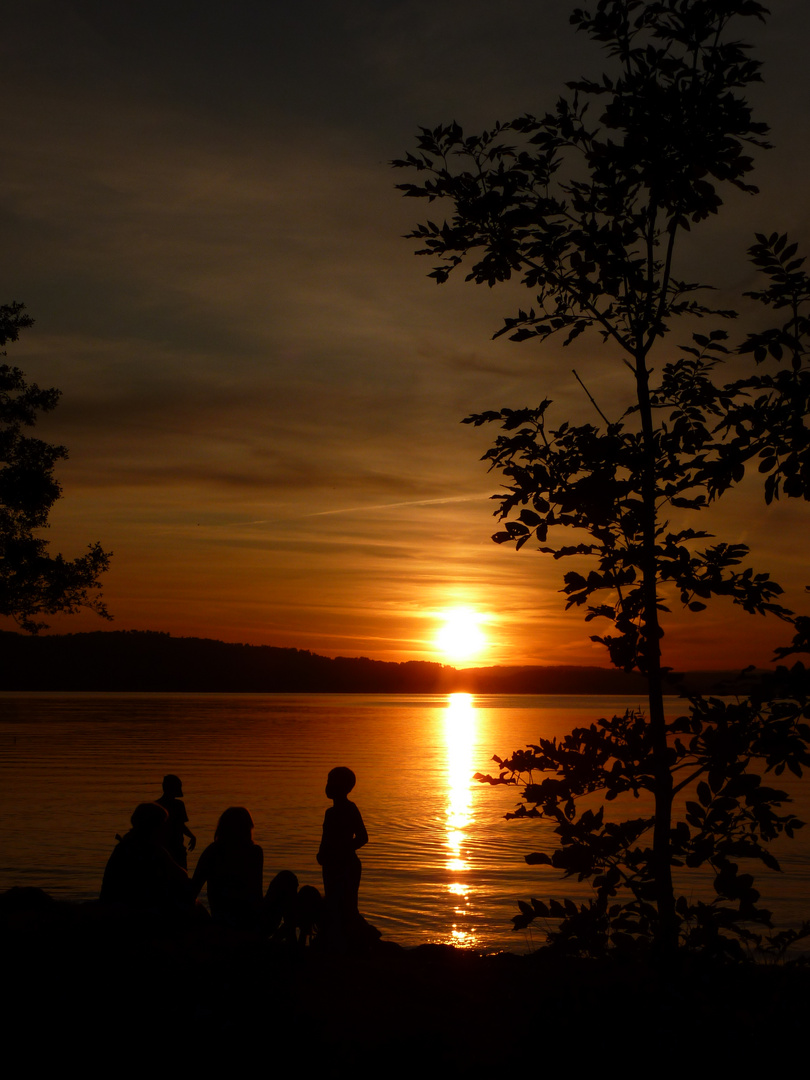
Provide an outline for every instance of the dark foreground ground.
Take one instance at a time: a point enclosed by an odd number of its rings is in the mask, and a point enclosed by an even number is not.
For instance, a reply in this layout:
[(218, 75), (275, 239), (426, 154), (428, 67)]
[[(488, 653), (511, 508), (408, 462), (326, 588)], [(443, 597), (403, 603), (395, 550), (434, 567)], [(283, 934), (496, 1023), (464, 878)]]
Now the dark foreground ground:
[(553, 1069), (575, 1076), (624, 1075), (661, 1068), (667, 1075), (760, 1058), (787, 1067), (793, 1054), (806, 1047), (810, 1016), (810, 969), (802, 967), (703, 968), (699, 962), (666, 977), (639, 966), (554, 958), (545, 953), (480, 955), (439, 945), (406, 950), (385, 942), (367, 955), (346, 957), (286, 948), (206, 924), (168, 931), (119, 918), (95, 905), (60, 905), (36, 889), (23, 896), (15, 890), (0, 897), (4, 1044), (21, 1054), (25, 1072), (55, 1065), (114, 1075), (144, 1068), (173, 1072), (175, 1067), (300, 1075), (494, 1075), (541, 1076)]

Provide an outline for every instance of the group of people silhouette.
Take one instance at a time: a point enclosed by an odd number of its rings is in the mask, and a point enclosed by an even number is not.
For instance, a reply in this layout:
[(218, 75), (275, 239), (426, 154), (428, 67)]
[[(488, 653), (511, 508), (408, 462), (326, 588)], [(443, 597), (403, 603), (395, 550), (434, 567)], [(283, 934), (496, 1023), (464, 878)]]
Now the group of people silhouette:
[(317, 860), (322, 869), (324, 896), (313, 886), (299, 886), (297, 877), (290, 869), (278, 872), (263, 892), (264, 850), (253, 841), (254, 822), (248, 809), (240, 806), (228, 807), (220, 816), (212, 842), (202, 851), (190, 876), (187, 867), (187, 854), (195, 850), (196, 838), (189, 827), (180, 778), (172, 773), (164, 777), (162, 795), (154, 801), (138, 804), (131, 817), (131, 829), (118, 842), (106, 865), (99, 899), (103, 904), (160, 918), (182, 918), (202, 911), (197, 899), (205, 886), (211, 919), (235, 930), (268, 935), (301, 945), (315, 941), (323, 947), (345, 950), (366, 947), (380, 938), (379, 932), (364, 920), (357, 907), (362, 865), (356, 851), (369, 841), (359, 808), (348, 797), (357, 780), (351, 769), (339, 767), (329, 771), (325, 793), (333, 805), (326, 810)]

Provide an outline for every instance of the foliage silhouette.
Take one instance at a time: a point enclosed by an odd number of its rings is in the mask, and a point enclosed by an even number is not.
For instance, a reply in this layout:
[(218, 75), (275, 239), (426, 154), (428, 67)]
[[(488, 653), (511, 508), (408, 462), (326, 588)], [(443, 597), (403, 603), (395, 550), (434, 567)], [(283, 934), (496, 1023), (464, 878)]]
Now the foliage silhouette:
[[(108, 568), (110, 555), (98, 542), (90, 545), (87, 553), (71, 561), (47, 553), (47, 541), (36, 535), (37, 531), (47, 527), (49, 512), (61, 494), (61, 488), (53, 473), (56, 462), (67, 457), (66, 447), (46, 443), (23, 432), (34, 425), (39, 414), (53, 411), (61, 393), (53, 388), (44, 390), (29, 382), (18, 368), (2, 363), (0, 367), (0, 614), (14, 619), (22, 629), (34, 633), (46, 626), (39, 616), (65, 612), (72, 613), (81, 607), (88, 607), (105, 618), (110, 618), (99, 594), (98, 577)], [(17, 340), (20, 330), (33, 325), (23, 306), (17, 302), (0, 306), (0, 347)]]
[[(570, 22), (605, 48), (613, 65), (599, 80), (579, 79), (544, 117), (526, 115), (477, 136), (466, 136), (456, 123), (420, 131), (419, 152), (393, 163), (427, 176), (399, 186), (407, 196), (451, 202), (450, 220), (425, 222), (410, 234), (437, 263), (430, 275), (440, 284), (464, 264), (467, 280), (490, 286), (517, 276), (537, 297), (498, 330), (516, 342), (562, 334), (565, 346), (587, 331), (597, 333), (630, 374), (623, 413), (611, 421), (591, 397), (604, 425), (548, 424), (548, 399), (535, 408), (495, 410), (467, 417), (466, 424), (499, 423), (502, 432), (484, 458), (508, 480), (495, 514), (504, 524), (492, 539), (520, 548), (533, 539), (555, 559), (574, 558), (578, 568), (564, 575), (565, 606), (584, 608), (586, 621), (608, 620), (609, 630), (593, 637), (607, 647), (612, 663), (647, 677), (649, 714), (627, 713), (497, 760), (501, 774), (477, 778), (495, 784), (522, 783), (524, 802), (512, 817), (544, 817), (554, 824), (558, 850), (527, 857), (594, 884), (594, 900), (522, 904), (516, 929), (538, 916), (555, 922), (549, 939), (559, 947), (585, 953), (654, 943), (656, 956), (671, 957), (679, 943), (717, 955), (741, 956), (746, 945), (763, 943), (751, 924), (770, 925), (770, 913), (758, 907), (752, 876), (740, 871), (738, 859), (755, 859), (778, 870), (766, 843), (800, 826), (792, 814), (779, 812), (787, 794), (763, 784), (757, 769), (800, 772), (809, 763), (806, 672), (801, 664), (780, 671), (748, 701), (692, 698), (690, 713), (668, 723), (664, 714), (660, 616), (673, 596), (696, 613), (713, 597), (725, 597), (749, 612), (793, 620), (770, 576), (746, 566), (746, 545), (720, 542), (682, 522), (742, 479), (752, 459), (765, 477), (765, 497), (808, 495), (807, 377), (805, 358), (807, 279), (787, 238), (759, 236), (750, 256), (770, 282), (755, 298), (790, 315), (783, 327), (752, 335), (735, 351), (717, 325), (676, 350), (668, 345), (657, 382), (651, 364), (676, 318), (729, 320), (736, 312), (710, 306), (703, 298), (707, 285), (675, 277), (676, 257), (683, 235), (718, 212), (728, 185), (753, 194), (749, 147), (766, 148), (767, 126), (754, 120), (743, 91), (759, 79), (759, 65), (729, 32), (734, 19), (764, 20), (765, 6), (749, 0), (598, 0), (593, 12), (575, 8)], [(753, 354), (754, 360), (792, 358), (791, 369), (717, 385), (714, 376), (729, 351)], [(711, 867), (716, 897), (710, 904), (676, 896), (672, 869)], [(613, 823), (594, 801), (597, 792), (607, 800), (650, 793), (653, 814)], [(562, 526), (576, 531), (576, 543), (548, 545)], [(808, 644), (798, 632), (792, 652)]]

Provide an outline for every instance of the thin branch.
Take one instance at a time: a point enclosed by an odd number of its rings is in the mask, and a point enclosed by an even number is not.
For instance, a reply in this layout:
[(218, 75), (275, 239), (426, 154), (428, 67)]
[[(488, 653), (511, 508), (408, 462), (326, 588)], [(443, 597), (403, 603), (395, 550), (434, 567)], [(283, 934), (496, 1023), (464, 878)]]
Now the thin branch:
[(560, 292), (569, 294), (580, 308), (594, 321), (627, 352), (632, 354), (634, 350), (623, 335), (609, 322), (593, 303), (580, 295), (577, 291), (565, 278), (563, 273), (550, 273), (547, 267), (540, 268), (534, 260), (521, 256), (521, 262), (528, 267), (546, 275), (551, 284)]
[[(658, 309), (655, 316), (655, 321), (658, 325), (663, 321), (664, 313), (666, 307), (671, 271), (674, 247), (678, 227), (676, 223), (677, 218), (673, 217), (670, 223), (665, 263), (659, 288), (660, 288)], [(650, 331), (644, 352), (646, 364), (646, 355), (653, 343), (655, 336), (655, 328)]]
[(672, 794), (673, 798), (685, 787), (687, 786), (700, 775), (707, 770), (707, 766), (702, 766), (690, 776), (686, 778), (678, 784), (673, 787)]
[(598, 413), (609, 427), (610, 426), (610, 422), (596, 402), (575, 369), (571, 369), (573, 374), (582, 387), (591, 402)]

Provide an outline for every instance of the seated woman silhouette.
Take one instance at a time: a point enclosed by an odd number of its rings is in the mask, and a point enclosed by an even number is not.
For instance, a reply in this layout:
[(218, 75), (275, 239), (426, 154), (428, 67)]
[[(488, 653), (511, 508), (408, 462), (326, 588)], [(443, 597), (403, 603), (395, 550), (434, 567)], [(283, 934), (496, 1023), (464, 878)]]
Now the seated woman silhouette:
[(263, 850), (253, 840), (254, 821), (245, 807), (229, 807), (220, 817), (215, 831), (214, 840), (201, 854), (192, 878), (192, 894), (196, 898), (206, 883), (209, 906), (214, 920), (242, 930), (258, 930), (262, 916), (262, 894)]
[(141, 803), (135, 810), (130, 819), (132, 827), (121, 839), (108, 860), (103, 877), (100, 899), (103, 903), (162, 914), (191, 908), (193, 904), (188, 876), (185, 870), (175, 862), (165, 847), (168, 815), (163, 807), (155, 803)]

